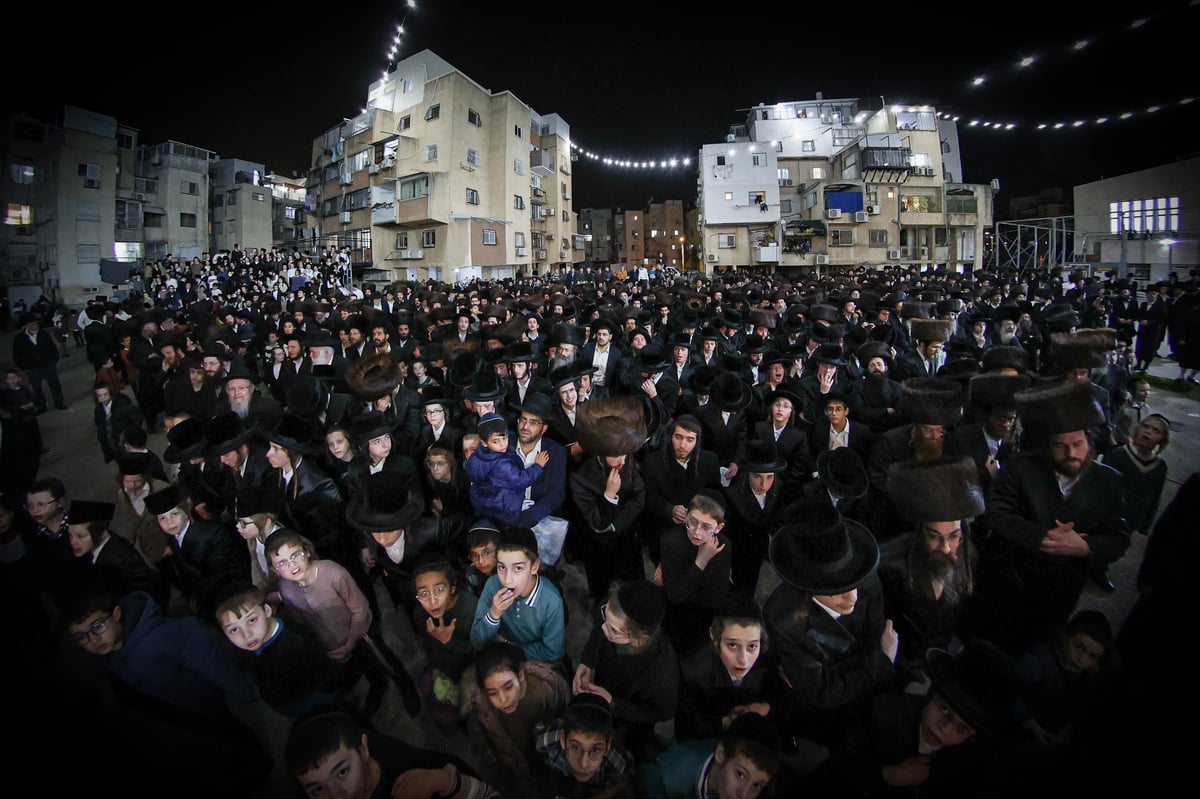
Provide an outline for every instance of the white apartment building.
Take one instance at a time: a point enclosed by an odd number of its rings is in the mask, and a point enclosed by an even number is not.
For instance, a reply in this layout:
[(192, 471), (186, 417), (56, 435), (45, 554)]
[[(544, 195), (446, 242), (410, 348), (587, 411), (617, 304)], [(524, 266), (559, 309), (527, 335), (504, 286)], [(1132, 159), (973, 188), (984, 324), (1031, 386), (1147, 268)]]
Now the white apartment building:
[(207, 250), (212, 252), (256, 249), (269, 249), (273, 243), (273, 189), (267, 185), (266, 170), (262, 164), (234, 158), (214, 160), (209, 167), (210, 183), (211, 229)]
[(992, 223), (993, 186), (963, 184), (955, 122), (941, 118), (932, 107), (899, 107), (855, 98), (826, 100), (819, 95), (815, 100), (758, 105), (750, 110), (745, 124), (732, 127), (724, 143), (703, 145), (700, 154), (700, 218), (698, 224), (705, 271), (742, 267), (785, 270), (798, 267), (853, 266), (864, 263), (944, 264), (957, 271), (982, 267), (984, 233)]
[(394, 70), (370, 85), (365, 110), (355, 118), (343, 120), (314, 139), (308, 189), (311, 196), (310, 233), (319, 246), (350, 247), (355, 266), (381, 270), (393, 279), (464, 281), (474, 278), (497, 279), (525, 273), (556, 271), (585, 259), (584, 236), (577, 233), (572, 203), (570, 128), (559, 115), (538, 113), (510, 92), (488, 90), (427, 49), (400, 61)]

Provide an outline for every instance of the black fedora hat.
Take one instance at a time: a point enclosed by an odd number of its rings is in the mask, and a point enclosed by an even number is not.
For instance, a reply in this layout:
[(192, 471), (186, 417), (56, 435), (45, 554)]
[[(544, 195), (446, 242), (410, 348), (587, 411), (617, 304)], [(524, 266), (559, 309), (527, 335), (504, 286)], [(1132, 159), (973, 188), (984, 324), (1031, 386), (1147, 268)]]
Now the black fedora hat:
[(543, 358), (542, 354), (534, 349), (532, 344), (527, 341), (517, 341), (508, 346), (505, 350), (504, 356), (501, 360), (507, 363), (536, 362), (540, 362)]
[(322, 413), (326, 411), (330, 396), (330, 390), (325, 378), (317, 375), (316, 370), (323, 367), (314, 367), (314, 373), (294, 380), (287, 388), (285, 393), (286, 401), (285, 405), (288, 410), (299, 416), (311, 419), (319, 419)]
[(451, 361), (447, 374), (447, 378), (451, 385), (461, 389), (471, 385), (473, 381), (480, 373), (484, 364), (482, 357), (473, 350), (467, 350), (458, 353)]
[(565, 364), (554, 368), (548, 373), (547, 378), (555, 390), (569, 383), (574, 384), (580, 373), (574, 364)]
[(384, 469), (366, 477), (350, 500), (346, 508), (346, 520), (352, 527), (367, 532), (388, 532), (407, 528), (423, 515), (426, 504), (421, 493), (411, 489), (403, 473), (394, 470)]
[(888, 470), (887, 485), (888, 495), (908, 521), (919, 523), (960, 521), (981, 515), (986, 509), (983, 492), (979, 482), (978, 469), (970, 455), (929, 462), (908, 461), (892, 464)]
[(71, 525), (97, 522), (110, 523), (115, 515), (116, 504), (111, 502), (103, 502), (83, 500), (74, 500), (70, 504), (66, 515)]
[(650, 343), (643, 347), (634, 358), (634, 369), (642, 373), (651, 374), (664, 371), (670, 366), (671, 361), (663, 347), (657, 343)]
[(122, 476), (139, 475), (149, 475), (154, 466), (149, 452), (130, 452), (118, 454), (116, 458), (119, 472)]
[(147, 510), (157, 516), (166, 513), (183, 504), (188, 498), (179, 484), (170, 484), (150, 494), (145, 498), (145, 505)]
[(204, 423), (204, 435), (206, 442), (204, 450), (204, 455), (218, 457), (238, 448), (248, 441), (254, 434), (253, 426), (248, 424), (234, 412), (215, 414)]
[(359, 414), (350, 421), (349, 438), (356, 445), (362, 445), (374, 438), (391, 433), (395, 430), (396, 424), (389, 421), (387, 416), (383, 413), (375, 410), (370, 410)]
[(985, 350), (981, 360), (982, 373), (989, 373), (1004, 369), (1012, 369), (1020, 373), (1026, 373), (1029, 367), (1029, 356), (1027, 351), (1019, 345), (995, 345)]
[(551, 398), (542, 391), (527, 392), (524, 402), (514, 406), (517, 411), (536, 416), (546, 423), (553, 414), (553, 404)]
[(754, 439), (747, 441), (744, 455), (739, 464), (739, 470), (751, 473), (780, 473), (786, 471), (788, 467), (786, 461), (780, 457), (774, 439)]
[(232, 380), (242, 379), (250, 381), (252, 383), (258, 383), (262, 379), (255, 369), (252, 368), (243, 357), (234, 357), (231, 361), (228, 369), (222, 378), (222, 382), (227, 383)]
[(855, 351), (855, 355), (859, 363), (865, 367), (870, 360), (877, 357), (882, 359), (890, 369), (893, 363), (893, 357), (891, 351), (891, 347), (886, 343), (882, 341), (872, 340), (860, 345)]
[(738, 412), (744, 410), (749, 404), (752, 398), (750, 390), (744, 381), (734, 373), (726, 371), (720, 373), (711, 386), (709, 393), (710, 399), (718, 409), (724, 412)]
[(438, 404), (444, 406), (448, 411), (454, 402), (454, 397), (447, 388), (439, 384), (432, 384), (422, 388), (419, 401), (419, 405), (424, 406)]
[(477, 373), (469, 384), (463, 389), (462, 394), (465, 398), (475, 402), (497, 401), (505, 396), (507, 392), (506, 387), (497, 374), (493, 371)]
[(874, 571), (879, 562), (879, 547), (871, 532), (856, 522), (844, 518), (832, 505), (806, 500), (789, 505), (789, 517), (797, 520), (782, 526), (771, 539), (769, 550), (770, 563), (782, 580), (802, 590), (818, 596), (833, 596), (852, 590)]
[(829, 491), (842, 498), (855, 499), (862, 497), (868, 492), (869, 479), (862, 457), (851, 447), (840, 447), (835, 449), (823, 451), (817, 458), (816, 465), (819, 478)]
[(974, 638), (968, 640), (957, 656), (941, 648), (930, 648), (926, 654), (926, 662), (932, 683), (932, 690), (946, 701), (958, 716), (978, 733), (1000, 740), (1014, 740), (1019, 729), (1011, 710), (1018, 699), (1021, 681), (1015, 662), (999, 648), (982, 639)]
[(166, 436), (168, 443), (163, 456), (165, 461), (172, 464), (179, 464), (185, 461), (202, 456), (207, 442), (204, 435), (204, 423), (198, 418), (187, 418), (178, 422), (167, 432)]
[(841, 345), (832, 343), (825, 343), (818, 346), (809, 357), (809, 363), (828, 364), (836, 366), (843, 366), (847, 365)]
[(682, 347), (694, 352), (695, 346), (691, 340), (691, 336), (684, 332), (680, 331), (671, 334), (668, 339), (667, 346), (672, 349), (676, 347)]
[(323, 428), (313, 420), (307, 419), (286, 410), (274, 428), (260, 428), (259, 435), (268, 442), (280, 444), (289, 451), (306, 455), (316, 454), (320, 448), (319, 440), (323, 440)]
[(267, 484), (249, 485), (238, 490), (235, 502), (235, 513), (237, 518), (244, 518), (263, 513), (277, 515), (282, 511), (283, 493), (278, 487)]
[(715, 367), (707, 365), (702, 365), (697, 367), (690, 373), (686, 379), (686, 388), (695, 394), (704, 395), (708, 395), (711, 391), (713, 385), (720, 373)]

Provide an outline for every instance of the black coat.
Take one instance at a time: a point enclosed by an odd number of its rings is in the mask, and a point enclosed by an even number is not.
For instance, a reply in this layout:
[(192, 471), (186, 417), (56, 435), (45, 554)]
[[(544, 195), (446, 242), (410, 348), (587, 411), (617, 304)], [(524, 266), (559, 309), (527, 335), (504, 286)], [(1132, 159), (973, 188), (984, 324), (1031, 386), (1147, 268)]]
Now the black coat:
[(170, 596), (170, 585), (166, 576), (148, 563), (131, 541), (111, 533), (93, 562), (91, 553), (83, 556), (89, 572), (99, 586), (114, 597), (122, 597), (134, 591), (143, 591), (149, 594), (163, 607), (167, 606)]
[(94, 422), (100, 447), (106, 463), (110, 462), (122, 451), (121, 436), (132, 427), (141, 427), (142, 419), (140, 410), (127, 395), (110, 390), (112, 401), (110, 414), (105, 414), (103, 406), (96, 404), (94, 410)]
[(707, 644), (683, 656), (678, 708), (675, 715), (675, 736), (678, 741), (718, 738), (724, 733), (723, 718), (736, 707), (759, 703), (771, 705), (773, 718), (779, 706), (784, 687), (778, 675), (777, 666), (770, 651), (761, 651), (758, 659), (738, 686), (734, 685), (712, 643)]
[(718, 457), (719, 463), (724, 466), (741, 460), (745, 452), (749, 429), (746, 411), (731, 412), (728, 423), (722, 419), (722, 412), (714, 403), (710, 402), (696, 409), (696, 415), (703, 428), (703, 439), (706, 448), (714, 452)]
[(653, 536), (658, 539), (663, 532), (674, 527), (673, 510), (676, 505), (687, 507), (693, 496), (705, 489), (720, 490), (720, 467), (715, 453), (699, 446), (695, 449), (686, 469), (679, 464), (669, 443), (654, 452), (647, 452), (640, 465), (646, 490), (646, 499), (641, 523), (646, 528), (644, 541)]
[(36, 335), (36, 340), (31, 340), (22, 328), (13, 334), (13, 361), (18, 368), (25, 370), (44, 368), (56, 364), (61, 356), (52, 332), (40, 327)]
[(189, 601), (194, 603), (198, 614), (209, 614), (214, 608), (217, 597), (224, 588), (235, 581), (250, 581), (250, 571), (244, 543), (232, 528), (220, 522), (191, 518), (181, 547), (173, 535), (163, 535), (170, 554), (158, 563), (159, 567)]

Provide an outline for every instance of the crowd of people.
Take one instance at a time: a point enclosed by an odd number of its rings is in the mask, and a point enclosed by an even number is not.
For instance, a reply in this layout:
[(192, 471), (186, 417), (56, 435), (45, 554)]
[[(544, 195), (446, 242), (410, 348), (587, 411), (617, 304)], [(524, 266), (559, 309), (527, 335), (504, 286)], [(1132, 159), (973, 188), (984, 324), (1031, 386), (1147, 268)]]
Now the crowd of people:
[[(505, 797), (748, 797), (815, 790), (850, 795), (1009, 793), (1022, 787), (1099, 788), (1121, 777), (1129, 755), (1162, 755), (1152, 729), (1168, 716), (1184, 660), (1158, 638), (1177, 634), (1174, 573), (1198, 487), (1194, 475), (1162, 510), (1172, 420), (1153, 410), (1145, 369), (1168, 341), (1182, 382), (1195, 382), (1200, 360), (1200, 279), (1146, 285), (1090, 278), (866, 267), (803, 280), (730, 272), (714, 278), (539, 279), (349, 287), (338, 258), (235, 252), (190, 262), (158, 262), (126, 302), (94, 301), (77, 314), (81, 345), (94, 372), (92, 423), (114, 483), (111, 496), (75, 498), (69, 474), (45, 474), (39, 416), (66, 405), (56, 368), (61, 350), (39, 309), (21, 312), (3, 390), (4, 492), (0, 505), (0, 554), (9, 609), (29, 642), (22, 664), (62, 663), (61, 645), (92, 658), (112, 680), (109, 698), (64, 693), (104, 716), (80, 732), (91, 767), (133, 789), (257, 796), (275, 763), (231, 707), (258, 700), (292, 721), (282, 764), (302, 795)], [(1138, 608), (1118, 629), (1101, 613), (1076, 607), (1088, 581), (1112, 592), (1107, 568), (1126, 554), (1133, 534), (1150, 535)], [(409, 716), (472, 742), (453, 754), (415, 746), (380, 721), (391, 692)]]

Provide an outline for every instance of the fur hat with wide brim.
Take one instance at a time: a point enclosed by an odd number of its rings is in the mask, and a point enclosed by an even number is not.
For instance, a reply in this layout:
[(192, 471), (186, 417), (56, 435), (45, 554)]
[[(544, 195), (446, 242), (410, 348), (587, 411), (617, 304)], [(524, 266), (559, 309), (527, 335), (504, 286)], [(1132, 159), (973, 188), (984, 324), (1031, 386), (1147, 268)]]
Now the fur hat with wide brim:
[(410, 489), (409, 481), (403, 473), (397, 470), (384, 469), (366, 477), (351, 498), (346, 508), (346, 521), (355, 528), (370, 533), (406, 529), (422, 516), (425, 510), (425, 502), (421, 492)]
[(907, 520), (917, 523), (958, 521), (977, 517), (986, 510), (984, 496), (980, 485), (977, 466), (970, 456), (923, 463), (915, 461), (893, 463), (888, 470), (887, 486), (888, 496)]
[(1104, 413), (1096, 398), (1093, 385), (1089, 382), (1060, 381), (1038, 386), (1015, 393), (1014, 398), (1023, 429), (1032, 439), (1039, 436), (1054, 435), (1084, 430), (1104, 422)]
[(901, 411), (909, 422), (916, 424), (950, 426), (956, 424), (961, 418), (963, 407), (963, 390), (961, 384), (951, 379), (939, 377), (935, 378), (909, 378), (902, 383), (900, 405)]
[(1116, 330), (1109, 328), (1094, 328), (1066, 332), (1052, 333), (1050, 345), (1047, 351), (1047, 357), (1055, 365), (1065, 370), (1101, 368), (1107, 364), (1107, 353), (1116, 347), (1117, 337)]
[(910, 336), (916, 342), (928, 342), (937, 341), (946, 342), (950, 339), (951, 331), (951, 321), (941, 319), (915, 319), (910, 319), (909, 326)]
[(1001, 740), (1014, 740), (1019, 730), (1011, 711), (1018, 698), (1022, 681), (1014, 661), (999, 648), (981, 639), (969, 639), (957, 656), (944, 649), (932, 648), (925, 655), (934, 693), (942, 697), (958, 716), (978, 733)]
[(985, 373), (972, 376), (967, 384), (968, 404), (985, 411), (1002, 407), (1015, 407), (1016, 403), (1014, 397), (1016, 392), (1026, 390), (1031, 386), (1032, 380), (1027, 374), (1012, 375), (999, 373)]
[(879, 561), (879, 548), (875, 538), (867, 528), (842, 516), (832, 505), (813, 501), (802, 501), (789, 506), (789, 518), (794, 520), (781, 526), (770, 540), (769, 555), (772, 566), (783, 581), (815, 596), (834, 596), (854, 589), (875, 570)]
[(616, 457), (635, 453), (646, 443), (647, 430), (643, 403), (636, 397), (626, 395), (593, 399), (577, 406), (575, 430), (578, 442), (587, 454), (599, 457)]
[(370, 402), (390, 394), (402, 381), (399, 365), (388, 352), (366, 355), (353, 363), (346, 373), (346, 382), (350, 391), (356, 398), (365, 402)]
[(981, 360), (981, 368), (984, 373), (995, 372), (1004, 369), (1013, 369), (1022, 374), (1029, 370), (1029, 354), (1023, 347), (1016, 345), (995, 345), (985, 350)]

